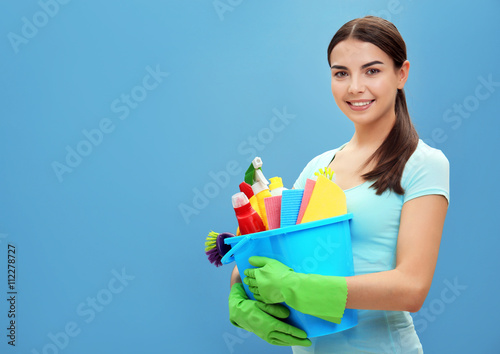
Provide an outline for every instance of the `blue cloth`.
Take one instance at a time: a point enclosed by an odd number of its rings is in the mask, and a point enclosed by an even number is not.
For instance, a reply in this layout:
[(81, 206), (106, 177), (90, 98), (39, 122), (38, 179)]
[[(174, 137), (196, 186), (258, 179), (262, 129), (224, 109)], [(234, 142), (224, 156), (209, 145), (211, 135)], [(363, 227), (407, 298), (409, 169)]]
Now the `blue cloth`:
[[(351, 225), (351, 232), (355, 275), (385, 271), (394, 269), (396, 264), (396, 247), (402, 206), (407, 201), (421, 196), (433, 194), (442, 195), (449, 201), (449, 162), (441, 151), (430, 147), (420, 139), (417, 148), (406, 164), (401, 181), (401, 185), (405, 191), (403, 196), (387, 190), (381, 195), (377, 197), (375, 189), (369, 187), (373, 182), (368, 181), (345, 191), (348, 212), (353, 214)], [(293, 347), (293, 354), (309, 353), (323, 354), (332, 353), (423, 353), (410, 313), (402, 311), (388, 311), (358, 310), (358, 326), (339, 333), (311, 339), (312, 347)], [(307, 164), (294, 185), (296, 189), (303, 189), (307, 178), (312, 178), (319, 169), (329, 166), (336, 153), (345, 145), (317, 156)]]
[(283, 190), (282, 195), (281, 207), (280, 222), (280, 226), (281, 228), (295, 225), (298, 217), (303, 196), (305, 190), (290, 189), (292, 190)]

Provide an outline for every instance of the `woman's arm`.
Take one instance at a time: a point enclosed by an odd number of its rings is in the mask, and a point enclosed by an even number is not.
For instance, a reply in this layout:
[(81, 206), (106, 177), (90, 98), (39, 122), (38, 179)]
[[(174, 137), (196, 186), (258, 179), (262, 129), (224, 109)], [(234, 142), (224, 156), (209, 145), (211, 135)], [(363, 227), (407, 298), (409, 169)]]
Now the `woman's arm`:
[(448, 205), (446, 198), (439, 195), (427, 195), (410, 200), (403, 205), (401, 215), (397, 246), (396, 268), (393, 270), (376, 273), (347, 277), (348, 294), (346, 308), (378, 310), (408, 311), (415, 312), (420, 309), (430, 288), (437, 260), (443, 227)]
[(230, 286), (231, 288), (234, 283), (242, 283), (242, 281), (237, 267), (236, 265), (233, 269), (230, 280)]

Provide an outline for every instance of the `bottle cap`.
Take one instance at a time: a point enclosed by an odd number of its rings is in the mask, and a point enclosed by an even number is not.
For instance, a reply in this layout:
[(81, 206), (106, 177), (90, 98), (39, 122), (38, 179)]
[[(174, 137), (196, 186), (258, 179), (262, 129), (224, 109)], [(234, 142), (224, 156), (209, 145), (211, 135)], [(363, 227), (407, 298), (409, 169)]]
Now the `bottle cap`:
[(255, 196), (262, 191), (268, 189), (267, 184), (264, 183), (260, 181), (257, 182), (256, 182), (252, 185), (252, 189)]
[(245, 205), (249, 203), (249, 201), (246, 195), (242, 192), (238, 192), (232, 196), (232, 202), (233, 208), (238, 208)]
[(254, 194), (250, 184), (246, 183), (247, 182), (242, 182), (239, 186), (240, 191), (244, 193), (247, 197), (249, 200)]
[(279, 188), (283, 188), (284, 187), (282, 181), (283, 180), (279, 177), (272, 177), (271, 179), (270, 177), (270, 182), (269, 189), (271, 190)]

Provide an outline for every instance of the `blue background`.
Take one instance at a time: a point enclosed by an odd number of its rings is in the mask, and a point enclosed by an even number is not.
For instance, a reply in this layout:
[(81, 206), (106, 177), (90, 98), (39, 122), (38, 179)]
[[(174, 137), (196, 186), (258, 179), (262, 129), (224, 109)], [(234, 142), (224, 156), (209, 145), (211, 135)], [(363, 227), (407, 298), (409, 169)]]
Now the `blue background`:
[[(348, 20), (370, 14), (393, 20), (406, 41), (411, 68), (406, 90), (409, 110), (422, 139), (445, 152), (451, 164), (451, 200), (433, 284), (422, 311), (413, 316), (426, 353), (498, 353), (499, 232), (498, 222), (498, 150), (500, 82), (499, 1), (477, 0), (472, 7), (449, 2), (398, 0), (346, 2), (264, 1), (220, 0), (226, 7), (217, 11), (213, 1), (74, 1), (63, 3), (29, 1), (4, 3), (0, 16), (0, 98), (0, 243), (0, 349), (1, 353), (289, 353), (291, 349), (274, 347), (228, 323), (227, 300), (231, 266), (216, 268), (207, 262), (203, 249), (208, 231), (234, 231), (237, 225), (229, 202), (253, 156), (262, 157), (266, 176), (280, 175), (289, 188), (309, 159), (350, 139), (354, 128), (336, 106), (331, 94), (326, 49), (335, 31)], [(7, 244), (16, 246), (16, 348), (7, 345)], [(86, 154), (58, 175), (53, 168), (58, 163), (67, 165), (68, 147)], [(288, 121), (281, 131), (270, 130), (274, 114), (287, 112)], [(445, 113), (456, 105), (465, 106), (463, 116)], [(81, 131), (94, 132), (94, 145)], [(108, 133), (95, 133), (102, 123)], [(147, 72), (159, 71), (156, 82)], [(481, 80), (496, 82), (488, 89)]]

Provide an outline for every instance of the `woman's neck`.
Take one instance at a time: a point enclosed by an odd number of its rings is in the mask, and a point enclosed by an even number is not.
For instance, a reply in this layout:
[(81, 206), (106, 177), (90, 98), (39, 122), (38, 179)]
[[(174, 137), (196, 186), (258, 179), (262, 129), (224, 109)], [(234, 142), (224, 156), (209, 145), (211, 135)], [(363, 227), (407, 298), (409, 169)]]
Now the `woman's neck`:
[(355, 125), (355, 132), (349, 143), (352, 148), (363, 150), (367, 150), (376, 151), (383, 142), (390, 132), (395, 122), (395, 114), (392, 119), (382, 120), (370, 125)]

